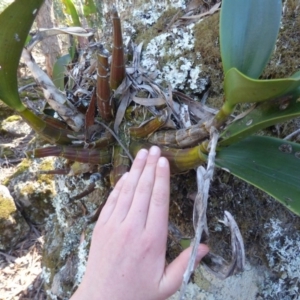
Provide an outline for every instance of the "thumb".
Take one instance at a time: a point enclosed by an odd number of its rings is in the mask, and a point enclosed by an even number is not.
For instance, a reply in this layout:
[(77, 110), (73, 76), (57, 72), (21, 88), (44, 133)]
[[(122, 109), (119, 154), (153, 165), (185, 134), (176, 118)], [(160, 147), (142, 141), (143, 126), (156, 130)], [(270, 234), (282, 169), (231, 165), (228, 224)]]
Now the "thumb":
[[(171, 264), (166, 267), (165, 272), (160, 284), (161, 288), (161, 293), (168, 297), (175, 293), (179, 288), (182, 282), (184, 273), (188, 264), (192, 249), (192, 247), (189, 247), (180, 254)], [(209, 252), (209, 248), (203, 244), (198, 245), (198, 250), (196, 258), (195, 267), (199, 264), (200, 260)]]

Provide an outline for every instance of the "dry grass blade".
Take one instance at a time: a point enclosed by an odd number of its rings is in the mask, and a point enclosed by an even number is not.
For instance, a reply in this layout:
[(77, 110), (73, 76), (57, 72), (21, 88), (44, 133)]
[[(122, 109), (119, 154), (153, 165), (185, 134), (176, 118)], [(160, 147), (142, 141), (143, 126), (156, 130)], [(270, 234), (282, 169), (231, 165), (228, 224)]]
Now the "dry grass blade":
[(217, 3), (213, 6), (210, 9), (210, 10), (204, 13), (199, 14), (190, 16), (186, 15), (185, 15), (181, 17), (180, 18), (180, 19), (185, 20), (189, 20), (193, 19), (193, 20), (197, 21), (204, 17), (208, 15), (214, 14), (216, 12), (220, 9), (221, 2)]
[(224, 221), (223, 221), (226, 226), (230, 227), (231, 233), (232, 255), (233, 274), (236, 273), (241, 272), (244, 270), (245, 264), (245, 252), (243, 240), (241, 233), (233, 217), (229, 212), (225, 211), (225, 217)]
[(0, 263), (1, 267), (0, 274), (0, 299), (3, 300), (32, 299), (45, 299), (41, 290), (43, 281), (40, 275), (42, 270), (41, 265), (42, 239), (39, 237), (32, 231), (29, 238), (19, 244), (13, 252), (14, 256), (1, 252), (0, 255)]
[(116, 140), (121, 147), (124, 151), (128, 157), (131, 161), (132, 162), (133, 162), (133, 158), (131, 154), (130, 154), (128, 150), (123, 144), (119, 138), (116, 134), (115, 132), (102, 122), (98, 121), (96, 121), (96, 123), (100, 124), (109, 131)]
[(164, 105), (166, 103), (165, 99), (161, 98), (143, 98), (134, 96), (132, 99), (135, 103), (145, 106), (155, 106)]
[(195, 232), (192, 251), (187, 268), (183, 276), (183, 282), (180, 290), (180, 294), (179, 299), (183, 300), (187, 284), (192, 273), (193, 272), (196, 259), (197, 251), (202, 235), (203, 231), (208, 235), (207, 222), (206, 215), (208, 195), (209, 191), (210, 183), (213, 177), (216, 149), (219, 133), (212, 127), (211, 131), (210, 152), (209, 152), (207, 168), (206, 170), (203, 166), (198, 167), (197, 172), (197, 180), (198, 192), (195, 200), (194, 209), (194, 216), (193, 220)]
[(178, 91), (173, 91), (173, 95), (177, 97), (179, 101), (187, 105), (189, 109), (191, 116), (191, 118), (195, 120), (198, 124), (199, 121), (200, 123), (201, 124), (211, 119), (211, 118), (215, 115), (205, 109), (206, 108), (203, 104), (199, 102), (194, 100), (188, 96)]
[(44, 71), (35, 63), (31, 57), (29, 52), (25, 48), (22, 53), (22, 57), (27, 66), (31, 71), (33, 76), (37, 82), (42, 88), (46, 99), (49, 104), (65, 121), (73, 130), (77, 132), (84, 127), (84, 115), (78, 112), (71, 102), (66, 99), (65, 95), (58, 90), (57, 89), (52, 81)]
[(186, 104), (182, 104), (180, 107), (180, 111), (179, 118), (180, 116), (181, 125), (182, 123), (184, 128), (188, 128), (192, 126), (190, 118), (189, 110), (188, 106)]
[(114, 130), (118, 135), (119, 127), (125, 114), (127, 108), (130, 103), (132, 98), (132, 94), (128, 88), (124, 93), (121, 98), (121, 102), (117, 110), (117, 111), (114, 124)]
[(290, 134), (285, 137), (284, 140), (290, 140), (295, 136), (299, 135), (300, 133), (300, 129), (298, 129), (296, 130)]
[(93, 32), (85, 29), (81, 27), (62, 27), (58, 28), (54, 27), (55, 28), (48, 28), (50, 29), (44, 28), (40, 28), (37, 32), (32, 38), (27, 47), (27, 51), (31, 52), (32, 50), (38, 43), (47, 38), (53, 36), (60, 34), (68, 34), (76, 36), (87, 37), (91, 36), (95, 33)]
[(64, 34), (69, 34), (77, 36), (81, 36), (88, 37), (93, 35), (94, 33), (85, 29), (81, 27), (63, 27), (55, 28), (56, 27), (48, 29), (42, 28), (39, 29), (40, 32), (46, 33), (46, 37), (47, 36), (55, 35), (63, 33)]
[(224, 214), (224, 220), (220, 221), (230, 228), (231, 234), (231, 241), (232, 255), (231, 262), (229, 263), (221, 257), (211, 252), (207, 255), (206, 260), (209, 263), (203, 263), (206, 269), (217, 277), (221, 279), (225, 279), (230, 276), (238, 273), (243, 271), (245, 266), (245, 253), (243, 239), (241, 235), (240, 231), (233, 217), (229, 212), (225, 211)]
[(180, 17), (176, 20), (172, 26), (173, 27), (187, 26), (198, 21), (203, 18), (207, 16), (211, 15), (220, 10), (220, 8), (221, 2), (218, 2), (207, 10), (207, 11), (202, 12), (199, 14), (193, 15), (193, 14), (197, 7), (195, 7), (187, 12), (186, 14)]
[[(169, 114), (171, 114), (172, 113), (178, 123), (182, 125), (180, 119), (180, 105), (176, 102), (173, 101), (172, 92), (172, 88), (173, 87), (169, 86), (169, 90), (168, 94), (164, 93), (163, 94), (166, 100), (166, 102), (169, 108)], [(183, 126), (182, 126), (183, 128), (185, 127)]]
[(136, 72), (137, 71), (138, 71), (140, 67), (140, 61), (142, 49), (143, 43), (140, 43), (139, 45), (134, 48), (133, 62), (133, 66)]

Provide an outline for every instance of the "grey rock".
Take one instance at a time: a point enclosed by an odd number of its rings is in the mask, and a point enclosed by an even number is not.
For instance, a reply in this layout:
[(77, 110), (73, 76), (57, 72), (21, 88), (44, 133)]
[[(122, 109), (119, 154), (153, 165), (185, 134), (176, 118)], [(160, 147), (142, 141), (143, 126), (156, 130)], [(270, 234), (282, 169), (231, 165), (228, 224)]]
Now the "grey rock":
[(0, 185), (0, 233), (1, 231), (0, 238), (0, 250), (6, 251), (12, 248), (20, 241), (25, 238), (28, 233), (30, 229), (28, 225), (23, 217), (18, 210), (10, 193), (6, 186)]

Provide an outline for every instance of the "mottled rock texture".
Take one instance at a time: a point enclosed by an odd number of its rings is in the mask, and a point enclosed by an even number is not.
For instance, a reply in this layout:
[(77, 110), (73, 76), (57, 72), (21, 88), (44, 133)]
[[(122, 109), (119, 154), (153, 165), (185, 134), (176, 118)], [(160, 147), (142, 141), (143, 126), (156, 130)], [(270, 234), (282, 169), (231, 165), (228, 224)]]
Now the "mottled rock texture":
[(0, 238), (0, 249), (3, 251), (8, 251), (14, 247), (19, 241), (26, 238), (26, 236), (29, 232), (29, 227), (25, 220), (18, 210), (12, 197), (7, 187), (0, 184), (0, 233), (1, 231)]

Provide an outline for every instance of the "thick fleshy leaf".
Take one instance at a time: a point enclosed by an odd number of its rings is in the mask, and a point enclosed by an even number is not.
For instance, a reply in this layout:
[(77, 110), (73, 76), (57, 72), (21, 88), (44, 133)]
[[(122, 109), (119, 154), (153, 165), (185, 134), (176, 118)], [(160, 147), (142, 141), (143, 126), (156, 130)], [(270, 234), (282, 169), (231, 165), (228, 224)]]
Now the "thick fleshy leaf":
[(225, 100), (225, 104), (232, 107), (239, 103), (249, 103), (260, 102), (276, 98), (281, 96), (286, 95), (296, 90), (300, 85), (300, 72), (295, 73), (294, 75), (288, 78), (268, 80), (261, 80), (253, 79), (245, 75), (235, 68), (232, 68), (226, 73), (224, 83)]
[(275, 45), (279, 29), (282, 9), (282, 0), (223, 0), (222, 5), (220, 19), (220, 42), (223, 67), (225, 73), (232, 68), (236, 68), (248, 76), (254, 78), (258, 78), (268, 62)]
[(240, 140), (258, 131), (259, 130), (300, 116), (300, 102), (298, 101), (300, 93), (297, 89), (297, 91), (290, 95), (283, 96), (275, 99), (258, 104), (255, 108), (242, 118), (235, 121), (231, 124), (224, 130), (220, 136), (222, 140), (219, 144), (223, 146), (231, 144)]
[(0, 99), (12, 108), (18, 111), (24, 110), (25, 108), (19, 98), (17, 82), (17, 70), (22, 50), (30, 29), (38, 11), (44, 0), (16, 0), (3, 11), (0, 15), (0, 62)]
[(300, 145), (295, 143), (289, 142), (274, 138), (258, 136), (251, 136), (239, 142), (226, 147), (222, 147), (217, 151), (216, 165), (229, 171), (236, 176), (264, 191), (279, 201), (289, 209), (300, 216)]

